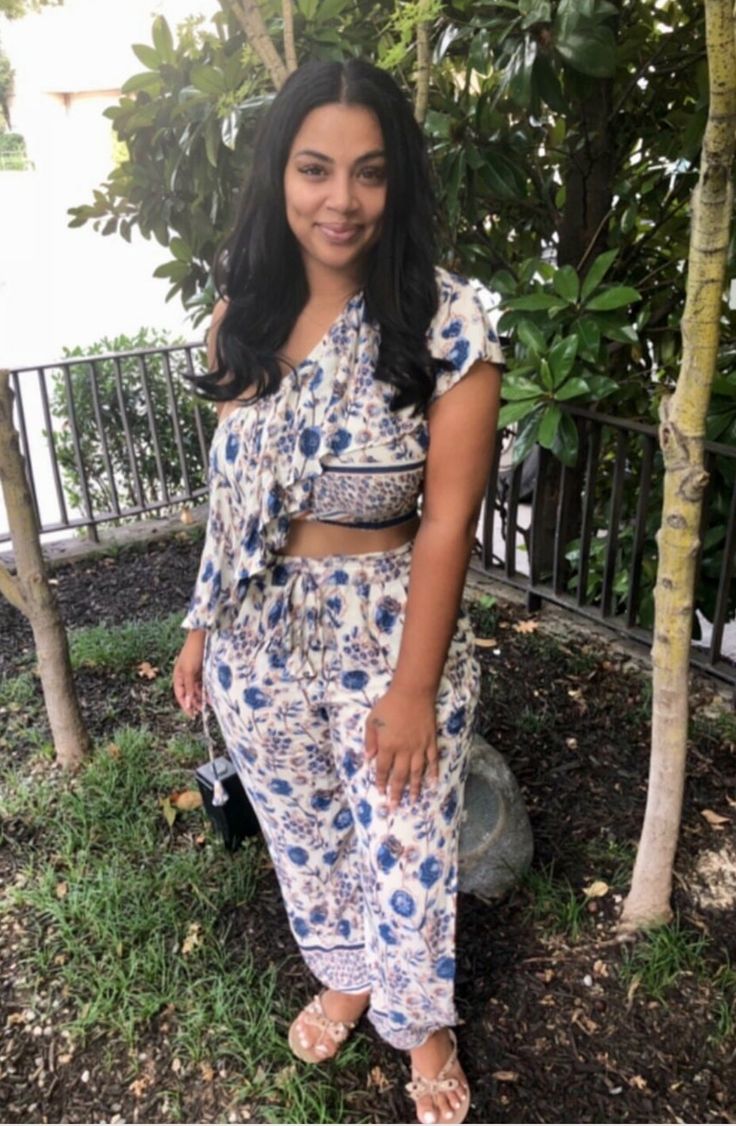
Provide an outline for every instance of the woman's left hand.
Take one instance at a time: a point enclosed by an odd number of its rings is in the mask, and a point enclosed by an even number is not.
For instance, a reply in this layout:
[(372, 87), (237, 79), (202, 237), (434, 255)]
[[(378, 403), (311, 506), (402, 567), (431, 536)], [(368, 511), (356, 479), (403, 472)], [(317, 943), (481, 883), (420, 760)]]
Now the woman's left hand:
[(431, 786), (439, 780), (438, 766), (439, 756), (436, 738), (435, 694), (390, 688), (375, 704), (367, 717), (365, 729), (365, 761), (376, 760), (376, 783), (380, 794), (389, 794), (389, 808), (392, 813), (398, 806), (408, 783), (410, 791), (410, 799), (413, 803), (419, 798), (423, 777)]

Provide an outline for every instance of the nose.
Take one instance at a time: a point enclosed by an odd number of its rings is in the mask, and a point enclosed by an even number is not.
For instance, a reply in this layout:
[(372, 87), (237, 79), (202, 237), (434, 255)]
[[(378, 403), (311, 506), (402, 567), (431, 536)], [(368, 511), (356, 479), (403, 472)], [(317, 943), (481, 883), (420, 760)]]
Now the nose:
[(349, 172), (337, 173), (331, 178), (331, 188), (327, 204), (327, 208), (345, 215), (354, 209), (356, 203), (354, 193), (352, 179)]

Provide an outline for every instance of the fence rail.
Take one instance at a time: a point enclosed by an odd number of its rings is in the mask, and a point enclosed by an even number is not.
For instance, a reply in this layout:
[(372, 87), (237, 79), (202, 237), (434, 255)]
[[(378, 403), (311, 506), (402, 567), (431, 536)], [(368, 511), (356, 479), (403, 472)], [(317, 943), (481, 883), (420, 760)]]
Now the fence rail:
[[(184, 376), (203, 370), (203, 345), (192, 343), (84, 357), (69, 357), (54, 363), (20, 368), (11, 372), (20, 442), (28, 470), (29, 485), (42, 537), (65, 530), (82, 530), (96, 541), (100, 525), (156, 513), (205, 496), (207, 454), (213, 421), (187, 389)], [(10, 539), (9, 529), (1, 528), (0, 545)]]
[[(192, 343), (87, 357), (69, 357), (56, 363), (19, 368), (11, 373), (17, 423), (32, 496), (42, 536), (77, 530), (97, 540), (99, 525), (155, 515), (205, 497), (208, 447), (214, 425), (214, 411), (201, 407), (187, 386), (186, 375), (205, 370), (204, 346)], [(567, 468), (538, 447), (521, 466), (509, 467), (508, 434), (499, 434), (486, 492), (481, 525), (482, 569), (489, 575), (525, 593), (531, 609), (546, 601), (606, 626), (640, 644), (651, 645), (657, 532), (661, 513), (663, 468), (655, 426), (584, 409), (567, 407), (579, 433), (578, 465)], [(704, 633), (692, 646), (692, 663), (736, 687), (736, 643), (727, 627), (735, 612), (734, 554), (736, 550), (736, 447), (706, 441), (705, 456), (709, 475), (699, 539), (710, 546), (706, 558), (699, 558), (696, 603)], [(0, 526), (0, 545), (10, 539), (9, 530)]]
[[(526, 508), (521, 503), (526, 465), (518, 465), (499, 482), (499, 466), (504, 436), (499, 434), (493, 469), (489, 478), (483, 512), (482, 565), (487, 574), (525, 593), (530, 610), (547, 601), (609, 628), (641, 645), (652, 646), (653, 590), (656, 573), (656, 533), (661, 522), (663, 467), (656, 426), (580, 408), (566, 407), (579, 432), (579, 455), (576, 467), (562, 466), (545, 451), (537, 449), (532, 456), (536, 463)], [(692, 664), (736, 687), (736, 622), (724, 653), (726, 628), (736, 613), (734, 558), (736, 550), (736, 447), (705, 441), (705, 467), (709, 475), (700, 527), (700, 550), (696, 568), (696, 607), (702, 635), (694, 640), (691, 650)], [(711, 536), (724, 544), (715, 559), (710, 555), (708, 574), (703, 571), (703, 546)], [(520, 546), (528, 565), (519, 567)], [(711, 503), (717, 486), (719, 491), (717, 508)]]

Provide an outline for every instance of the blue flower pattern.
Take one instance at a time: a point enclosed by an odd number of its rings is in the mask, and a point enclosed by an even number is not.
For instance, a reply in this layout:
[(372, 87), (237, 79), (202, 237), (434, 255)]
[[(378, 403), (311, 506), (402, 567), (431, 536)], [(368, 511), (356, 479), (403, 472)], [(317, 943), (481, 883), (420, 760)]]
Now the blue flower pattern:
[[(365, 760), (365, 716), (390, 684), (399, 654), (411, 563), (411, 543), (378, 555), (317, 559), (273, 555), (283, 542), (289, 516), (309, 509), (316, 482), (328, 476), (320, 459), (358, 448), (365, 459), (380, 449), (399, 461), (425, 456), (426, 425), (388, 413), (381, 389), (371, 377), (371, 327), (362, 321), (362, 300), (353, 299), (334, 327), (311, 375), (303, 365), (298, 373), (308, 394), (296, 395), (288, 383), (285, 395), (259, 412), (240, 408), (218, 428), (212, 447), (210, 523), (192, 609), (186, 624), (208, 626), (203, 686), (223, 732), (229, 753), (256, 808), (283, 893), (292, 931), (310, 968), (323, 983), (337, 989), (371, 989), (369, 1017), (381, 1035), (399, 1049), (415, 1046), (435, 1029), (457, 1022), (453, 999), (458, 826), (480, 675), (469, 618), (461, 608), (436, 697), (440, 780), (436, 791), (425, 787), (415, 803), (406, 794), (394, 812), (375, 788), (375, 765)], [(434, 355), (446, 355), (466, 335), (472, 338), (469, 354), (496, 359), (486, 326), (469, 297), (467, 284), (440, 270), (440, 310), (433, 329)], [(463, 374), (450, 371), (437, 379), (440, 394)], [(328, 363), (334, 351), (352, 356), (356, 365), (348, 372), (341, 359)], [(250, 454), (257, 444), (262, 452), (257, 467)], [(236, 460), (227, 458), (237, 434)], [(275, 518), (276, 496), (284, 503)]]
[[(352, 297), (318, 348), (297, 369), (286, 374), (275, 394), (234, 410), (217, 426), (210, 450), (208, 527), (198, 577), (184, 625), (189, 630), (233, 623), (249, 580), (272, 565), (286, 538), (292, 516), (378, 523), (411, 513), (421, 493), (429, 441), (427, 418), (407, 407), (395, 412), (389, 407), (395, 388), (373, 378), (381, 331), (366, 316), (363, 292)], [(474, 287), (464, 278), (437, 267), (438, 310), (426, 336), (433, 356), (451, 361), (453, 368), (438, 375), (432, 402), (459, 381), (477, 359), (504, 362), (498, 340)]]

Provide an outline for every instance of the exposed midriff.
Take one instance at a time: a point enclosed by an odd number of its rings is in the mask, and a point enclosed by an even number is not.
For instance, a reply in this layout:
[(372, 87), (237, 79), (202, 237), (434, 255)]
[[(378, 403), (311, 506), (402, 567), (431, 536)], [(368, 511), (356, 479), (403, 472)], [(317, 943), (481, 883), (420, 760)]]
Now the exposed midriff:
[(387, 550), (400, 546), (414, 538), (419, 527), (421, 517), (417, 516), (410, 520), (390, 528), (376, 529), (359, 529), (298, 518), (292, 519), (284, 546), (280, 554), (318, 558), (335, 554), (357, 554)]

